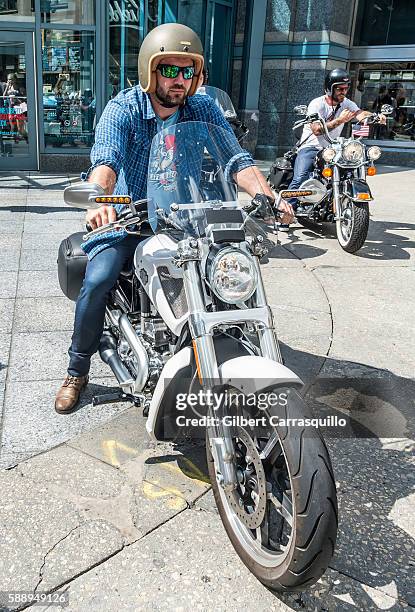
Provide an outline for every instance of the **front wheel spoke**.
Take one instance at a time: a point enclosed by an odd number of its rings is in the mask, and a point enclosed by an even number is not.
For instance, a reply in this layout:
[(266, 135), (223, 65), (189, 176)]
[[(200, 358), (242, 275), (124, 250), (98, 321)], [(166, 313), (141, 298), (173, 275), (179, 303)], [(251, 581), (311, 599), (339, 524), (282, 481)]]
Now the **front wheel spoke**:
[(292, 505), (291, 501), (285, 493), (283, 495), (283, 499), (282, 504), (271, 491), (268, 495), (268, 500), (272, 503), (276, 510), (284, 519), (292, 528), (293, 521), (292, 512)]
[(282, 453), (281, 446), (279, 445), (279, 449), (275, 447), (279, 444), (279, 438), (275, 432), (273, 432), (267, 442), (265, 446), (260, 453), (260, 457), (261, 461), (267, 460), (270, 456), (272, 452), (273, 454), (274, 449), (279, 451), (277, 456)]
[(262, 545), (262, 531), (260, 526), (256, 528), (256, 539), (259, 544)]

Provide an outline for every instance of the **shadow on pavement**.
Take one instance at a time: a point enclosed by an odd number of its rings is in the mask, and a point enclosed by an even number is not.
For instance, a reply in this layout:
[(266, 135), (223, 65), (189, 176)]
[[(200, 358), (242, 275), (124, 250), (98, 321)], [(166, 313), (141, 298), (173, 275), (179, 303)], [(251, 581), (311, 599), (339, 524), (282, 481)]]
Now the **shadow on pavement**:
[(23, 212), (41, 214), (48, 214), (58, 212), (56, 213), (78, 212), (81, 216), (83, 211), (78, 208), (71, 207), (67, 206), (56, 207), (50, 206), (44, 206), (32, 205), (29, 203), (27, 204), (18, 205), (2, 206), (0, 208), (1, 211), (7, 210), (13, 213), (21, 213)]
[[(48, 175), (42, 174), (37, 181), (35, 176), (30, 176), (31, 173), (14, 171), (8, 171), (10, 172), (0, 173), (0, 194), (2, 189), (31, 190), (29, 189), (50, 190), (59, 190), (70, 185), (67, 174), (63, 175)], [(54, 181), (46, 184), (45, 180)]]
[[(100, 395), (107, 395), (119, 392), (119, 387), (111, 387), (107, 385), (101, 385), (94, 382), (90, 382), (87, 386), (84, 392), (82, 393), (81, 398), (75, 412), (91, 404), (93, 396)], [(96, 407), (99, 409), (100, 405)], [(58, 385), (56, 390), (58, 390)]]
[(399, 231), (414, 232), (415, 237), (415, 224), (400, 222), (395, 222), (375, 221), (371, 220), (369, 228), (368, 238), (364, 245), (356, 255), (358, 257), (369, 259), (391, 260), (410, 259), (411, 255), (404, 249), (411, 249), (415, 248), (415, 241), (410, 238), (399, 233)]
[[(412, 255), (404, 249), (415, 249), (415, 240), (398, 232), (415, 232), (415, 224), (400, 222), (378, 221), (371, 219), (368, 236), (364, 245), (359, 251), (348, 256), (365, 259), (390, 261), (395, 260), (408, 260)], [(295, 251), (297, 243), (301, 249), (301, 259), (314, 258), (324, 254), (327, 250), (308, 243), (324, 238), (328, 240), (336, 240), (336, 229), (334, 224), (322, 223), (318, 224), (312, 222), (304, 221), (304, 228), (298, 236), (294, 233), (300, 229), (295, 227), (289, 235), (291, 241), (281, 246), (291, 252), (291, 246)], [(279, 257), (275, 250), (282, 247), (278, 245), (273, 247), (274, 254), (270, 253), (268, 257)], [(337, 249), (342, 250), (339, 244)]]
[(377, 173), (378, 174), (380, 175), (385, 174), (390, 174), (404, 172), (409, 172), (413, 170), (413, 168), (409, 166), (396, 166), (382, 165), (378, 165), (377, 167), (376, 165)]

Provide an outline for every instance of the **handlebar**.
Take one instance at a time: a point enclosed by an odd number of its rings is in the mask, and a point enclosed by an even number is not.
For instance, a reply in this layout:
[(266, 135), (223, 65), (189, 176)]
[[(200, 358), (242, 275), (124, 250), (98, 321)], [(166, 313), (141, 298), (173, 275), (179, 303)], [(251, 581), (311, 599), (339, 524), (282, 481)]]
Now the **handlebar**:
[(322, 126), (325, 137), (330, 144), (332, 144), (335, 142), (331, 138), (327, 129), (326, 123), (322, 117), (317, 113), (312, 114), (308, 115), (302, 120), (295, 122), (295, 123), (292, 129), (294, 130), (302, 126), (313, 123), (318, 122)]
[[(129, 229), (129, 226), (140, 225), (146, 221), (148, 217), (147, 209), (146, 208), (147, 200), (139, 200), (130, 204), (129, 208), (119, 214), (116, 220), (114, 221), (94, 229), (88, 223), (86, 226), (87, 234), (83, 236), (83, 240), (88, 240), (91, 236), (100, 235), (112, 230), (120, 230), (124, 229), (127, 233), (134, 234), (140, 233)], [(141, 210), (137, 210), (137, 208), (141, 208)]]
[(372, 113), (372, 114), (361, 121), (357, 123), (361, 123), (365, 120), (367, 124), (374, 124), (380, 122), (380, 115), (383, 113), (379, 113), (375, 112), (377, 113)]
[[(313, 123), (318, 122), (322, 127), (324, 134), (323, 134), (325, 138), (330, 144), (334, 144), (334, 140), (330, 136), (327, 127), (326, 121), (317, 113), (307, 115), (304, 120), (296, 121), (292, 129), (294, 130), (304, 125)], [(364, 121), (368, 124), (374, 124), (380, 122), (380, 117), (382, 113), (372, 113), (372, 114), (357, 122), (358, 123), (363, 123)]]

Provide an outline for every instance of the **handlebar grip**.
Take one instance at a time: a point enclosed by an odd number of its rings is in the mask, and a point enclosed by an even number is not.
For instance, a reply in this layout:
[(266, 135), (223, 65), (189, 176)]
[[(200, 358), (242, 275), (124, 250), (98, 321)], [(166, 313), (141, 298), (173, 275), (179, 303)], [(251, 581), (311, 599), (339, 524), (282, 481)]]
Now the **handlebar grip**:
[(87, 232), (89, 232), (93, 231), (93, 230), (92, 226), (88, 223), (86, 223), (86, 228)]

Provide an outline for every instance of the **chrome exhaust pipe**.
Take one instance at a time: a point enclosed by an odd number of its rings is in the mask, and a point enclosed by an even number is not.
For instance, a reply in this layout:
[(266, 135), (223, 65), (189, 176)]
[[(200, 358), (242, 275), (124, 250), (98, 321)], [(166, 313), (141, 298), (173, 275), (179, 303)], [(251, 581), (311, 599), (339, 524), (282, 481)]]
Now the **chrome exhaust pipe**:
[(138, 393), (142, 391), (148, 379), (149, 373), (148, 355), (146, 350), (141, 341), (140, 336), (136, 331), (130, 322), (126, 314), (122, 314), (118, 319), (118, 326), (123, 336), (131, 348), (137, 361), (137, 376), (134, 385), (134, 393)]
[(110, 332), (107, 331), (103, 333), (100, 341), (99, 348), (100, 357), (104, 363), (108, 364), (115, 376), (118, 382), (122, 388), (127, 387), (131, 388), (134, 383), (134, 380), (129, 372), (121, 360), (118, 354), (116, 341), (114, 337)]

